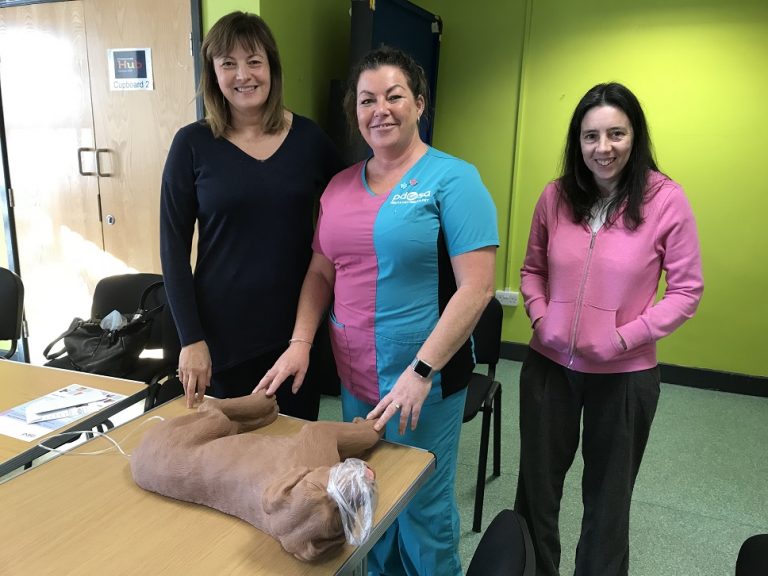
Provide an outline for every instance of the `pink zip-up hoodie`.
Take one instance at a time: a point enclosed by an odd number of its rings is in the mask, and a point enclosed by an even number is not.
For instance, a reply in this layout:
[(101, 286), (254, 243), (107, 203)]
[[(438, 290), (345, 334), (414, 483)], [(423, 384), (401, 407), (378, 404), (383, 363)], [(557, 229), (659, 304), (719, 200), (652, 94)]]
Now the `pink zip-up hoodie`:
[[(681, 187), (659, 172), (650, 172), (648, 180), (648, 196), (643, 207), (644, 222), (634, 231), (626, 229), (621, 215), (611, 227), (603, 227), (593, 233), (586, 224), (573, 224), (570, 209), (565, 201), (558, 202), (559, 193), (554, 182), (547, 185), (538, 201), (533, 217), (525, 260), (521, 272), (521, 286), (525, 307), (532, 324), (539, 320), (530, 343), (531, 348), (561, 365), (580, 372), (593, 373), (622, 373), (656, 367), (656, 341), (672, 332), (695, 313), (703, 292), (703, 282), (698, 237), (692, 211)], [(662, 269), (666, 275), (667, 286), (662, 298), (655, 302)]]

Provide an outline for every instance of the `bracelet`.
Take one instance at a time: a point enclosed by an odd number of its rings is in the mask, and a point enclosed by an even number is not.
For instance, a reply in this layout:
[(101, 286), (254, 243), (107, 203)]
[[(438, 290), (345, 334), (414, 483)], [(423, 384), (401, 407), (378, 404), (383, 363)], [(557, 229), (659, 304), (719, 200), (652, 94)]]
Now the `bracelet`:
[(312, 348), (313, 342), (305, 339), (299, 338), (292, 338), (288, 340), (290, 345), (291, 344), (295, 342), (299, 342), (307, 344)]

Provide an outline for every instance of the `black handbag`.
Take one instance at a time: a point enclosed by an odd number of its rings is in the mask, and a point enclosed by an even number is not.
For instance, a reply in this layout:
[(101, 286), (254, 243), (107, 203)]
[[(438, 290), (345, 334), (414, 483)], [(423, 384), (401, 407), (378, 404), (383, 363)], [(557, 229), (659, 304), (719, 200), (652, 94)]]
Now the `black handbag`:
[[(163, 282), (156, 282), (147, 287), (142, 294), (138, 310), (130, 316), (124, 316), (127, 323), (119, 329), (111, 330), (100, 328), (101, 318), (87, 319), (75, 318), (68, 329), (47, 346), (43, 353), (47, 360), (51, 360), (59, 358), (66, 353), (66, 358), (75, 370), (109, 376), (122, 377), (128, 374), (135, 366), (149, 339), (155, 317), (163, 308), (163, 304), (149, 310), (145, 309), (147, 298), (155, 290), (163, 286)], [(52, 348), (63, 339), (64, 348), (52, 353)]]

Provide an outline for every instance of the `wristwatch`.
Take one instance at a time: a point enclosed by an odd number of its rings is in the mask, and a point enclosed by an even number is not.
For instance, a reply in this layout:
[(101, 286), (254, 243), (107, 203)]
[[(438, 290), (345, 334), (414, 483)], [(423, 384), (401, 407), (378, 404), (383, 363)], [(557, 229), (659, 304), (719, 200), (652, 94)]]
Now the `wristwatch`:
[(432, 367), (432, 366), (416, 357), (410, 365), (411, 369), (418, 375), (423, 378), (426, 379), (433, 377), (436, 371)]

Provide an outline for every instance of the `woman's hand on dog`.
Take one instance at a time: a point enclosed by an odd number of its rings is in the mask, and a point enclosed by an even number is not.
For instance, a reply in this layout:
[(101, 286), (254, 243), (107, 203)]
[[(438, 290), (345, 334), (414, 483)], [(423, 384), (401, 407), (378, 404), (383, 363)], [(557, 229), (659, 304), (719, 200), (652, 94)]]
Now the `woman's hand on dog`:
[(404, 435), (410, 419), (410, 430), (416, 429), (423, 404), (431, 388), (432, 379), (424, 379), (408, 368), (401, 375), (390, 392), (384, 396), (372, 411), (367, 415), (367, 419), (378, 419), (374, 427), (377, 431), (383, 430), (389, 420), (399, 415), (399, 434)]
[(283, 354), (278, 358), (273, 367), (268, 370), (252, 392), (254, 393), (264, 390), (267, 396), (273, 396), (284, 382), (290, 377), (293, 376), (292, 393), (297, 393), (303, 383), (309, 364), (309, 353), (310, 347), (300, 343), (289, 346)]
[(182, 347), (179, 357), (177, 375), (184, 388), (187, 408), (192, 408), (194, 404), (202, 402), (207, 388), (210, 384), (212, 369), (211, 359), (208, 347), (205, 341), (201, 340)]

